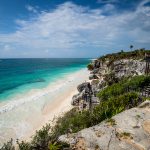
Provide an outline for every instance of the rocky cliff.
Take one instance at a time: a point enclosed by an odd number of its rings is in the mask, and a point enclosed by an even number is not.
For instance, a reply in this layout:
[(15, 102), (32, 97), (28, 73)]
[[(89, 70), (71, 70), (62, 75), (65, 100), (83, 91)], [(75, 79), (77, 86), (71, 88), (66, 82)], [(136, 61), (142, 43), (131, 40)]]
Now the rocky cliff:
[(120, 78), (130, 76), (141, 75), (145, 73), (146, 65), (146, 61), (142, 59), (136, 59), (138, 60), (130, 59), (120, 59), (122, 60), (117, 60), (113, 62), (112, 63), (108, 60), (104, 62), (97, 60), (93, 61), (91, 65), (93, 65), (94, 66), (91, 72), (92, 75), (88, 78), (92, 79), (103, 78), (107, 76), (105, 75), (112, 75), (116, 78)]
[(139, 107), (130, 109), (130, 110), (125, 111), (97, 125), (80, 131), (80, 132), (73, 134), (64, 135), (60, 137), (60, 140), (68, 143), (71, 145), (72, 149), (81, 150), (133, 150), (150, 150), (150, 101), (144, 101), (146, 102), (142, 103)]
[[(143, 50), (141, 55), (141, 51), (137, 51), (135, 54), (134, 50), (131, 54), (131, 52), (127, 53), (120, 53), (109, 55), (104, 56), (98, 59), (93, 60), (88, 66), (88, 68), (90, 71), (89, 82), (81, 83), (83, 84), (79, 85), (77, 89), (78, 89), (79, 93), (73, 96), (72, 101), (72, 105), (77, 106), (79, 106), (79, 110), (85, 109), (83, 108), (89, 109), (91, 104), (95, 105), (99, 104), (99, 100), (96, 96), (98, 92), (102, 90), (106, 87), (113, 84), (118, 82), (122, 79), (126, 77), (132, 77), (140, 75), (144, 75), (147, 70), (147, 63), (144, 54)], [(150, 52), (148, 51), (147, 51), (148, 55)]]
[[(135, 92), (138, 96), (137, 105), (135, 103), (135, 99), (131, 99), (127, 104), (129, 107), (126, 107), (123, 112), (119, 110), (120, 113), (111, 118), (107, 119), (99, 124), (82, 130), (76, 133), (72, 133), (60, 136), (59, 140), (67, 143), (71, 145), (71, 149), (80, 150), (150, 150), (150, 97), (150, 83), (148, 79), (146, 83), (141, 83), (141, 88), (136, 85), (132, 84), (131, 87), (126, 87), (127, 91), (122, 92), (125, 93)], [(122, 80), (126, 79), (127, 82), (135, 79), (132, 77), (149, 75), (146, 73), (150, 73), (149, 66), (150, 61), (147, 62), (147, 58), (143, 51), (135, 51), (137, 52), (122, 53), (118, 53), (113, 55), (107, 55), (93, 61), (87, 66), (90, 71), (89, 81), (81, 84), (77, 87), (79, 93), (73, 96), (72, 101), (72, 105), (76, 106), (81, 113), (85, 110), (90, 110), (92, 115), (93, 108), (100, 105), (103, 101), (96, 95), (108, 87), (111, 87), (109, 92), (112, 92), (113, 97), (109, 101), (113, 100), (111, 104), (115, 103), (115, 90), (111, 91), (114, 84), (119, 83), (121, 86), (120, 82), (123, 83)], [(121, 93), (116, 95), (116, 97), (121, 95)], [(107, 92), (103, 94), (107, 96)], [(122, 85), (126, 86), (124, 82)], [(146, 98), (147, 101), (143, 102)], [(108, 96), (112, 94), (108, 93)], [(134, 106), (131, 103), (134, 103)], [(138, 106), (135, 108), (132, 107)], [(134, 88), (138, 87), (138, 89)], [(109, 100), (109, 96), (107, 99)], [(131, 107), (128, 105), (132, 105)], [(150, 51), (147, 52), (150, 53)], [(108, 92), (108, 90), (105, 91)]]

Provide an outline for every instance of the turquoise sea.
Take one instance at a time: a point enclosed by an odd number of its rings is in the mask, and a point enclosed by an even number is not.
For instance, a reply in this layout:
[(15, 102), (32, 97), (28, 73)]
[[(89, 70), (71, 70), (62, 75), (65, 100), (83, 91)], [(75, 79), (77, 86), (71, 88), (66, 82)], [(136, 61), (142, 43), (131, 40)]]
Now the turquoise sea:
[(70, 73), (72, 73), (86, 67), (86, 66), (90, 61), (90, 59), (74, 58), (48, 58), (42, 59), (38, 58), (40, 59), (1, 59), (0, 62), (0, 101), (4, 101), (11, 98), (12, 97), (18, 93), (22, 93), (22, 94), (32, 89), (36, 88), (41, 88), (45, 87), (50, 83), (64, 77), (66, 75)]

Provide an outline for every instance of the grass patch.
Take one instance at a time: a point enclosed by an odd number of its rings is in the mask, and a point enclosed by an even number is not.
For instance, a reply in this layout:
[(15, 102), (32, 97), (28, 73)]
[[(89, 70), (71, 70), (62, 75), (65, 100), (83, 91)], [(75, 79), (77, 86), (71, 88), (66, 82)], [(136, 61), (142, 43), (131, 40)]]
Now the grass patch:
[(120, 138), (125, 139), (133, 139), (132, 135), (130, 134), (132, 133), (124, 132), (121, 133), (117, 132), (116, 135), (120, 140)]
[(116, 121), (114, 119), (110, 118), (111, 119), (106, 120), (106, 124), (107, 123), (112, 126), (116, 125)]

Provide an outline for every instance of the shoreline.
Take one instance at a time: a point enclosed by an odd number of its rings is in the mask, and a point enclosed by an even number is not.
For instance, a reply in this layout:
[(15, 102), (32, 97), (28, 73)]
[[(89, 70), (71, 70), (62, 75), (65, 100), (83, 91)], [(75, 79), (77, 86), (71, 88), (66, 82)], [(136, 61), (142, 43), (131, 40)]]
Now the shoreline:
[[(47, 123), (50, 123), (53, 119), (54, 117), (58, 117), (68, 111), (73, 107), (71, 104), (72, 96), (77, 93), (77, 86), (86, 80), (88, 80), (89, 73), (87, 69), (82, 69), (78, 71), (65, 76), (65, 79), (62, 80), (55, 83), (59, 87), (54, 90), (54, 88), (50, 86), (49, 89), (53, 91), (48, 93), (50, 94), (44, 95), (40, 98), (36, 100), (30, 101), (3, 114), (0, 114), (0, 120), (3, 115), (3, 122), (5, 118), (9, 120), (11, 118), (11, 119), (12, 120), (7, 122), (11, 125), (11, 127), (7, 126), (1, 131), (0, 136), (0, 141), (2, 141), (2, 143), (0, 143), (1, 144), (7, 141), (12, 137), (15, 141), (17, 138), (21, 140), (30, 140), (30, 137), (35, 134), (35, 131), (38, 130)], [(13, 119), (17, 122), (12, 125), (11, 121), (13, 121)], [(2, 133), (6, 133), (4, 135), (4, 137)], [(9, 117), (10, 113), (11, 117)], [(5, 124), (3, 125), (1, 126), (5, 126)], [(59, 85), (62, 84), (61, 86)]]

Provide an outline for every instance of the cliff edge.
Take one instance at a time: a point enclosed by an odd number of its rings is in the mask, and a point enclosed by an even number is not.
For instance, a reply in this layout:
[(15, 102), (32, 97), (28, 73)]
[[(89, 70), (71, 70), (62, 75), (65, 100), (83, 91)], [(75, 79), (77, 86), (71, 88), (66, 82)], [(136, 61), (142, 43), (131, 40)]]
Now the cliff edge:
[(88, 128), (82, 130), (77, 133), (73, 134), (64, 135), (60, 137), (60, 140), (69, 143), (72, 147), (72, 149), (83, 150), (135, 150), (149, 150), (150, 148), (150, 101), (145, 101), (145, 102), (138, 106), (138, 107), (127, 110), (115, 116), (110, 119), (106, 120), (99, 124), (95, 126)]

